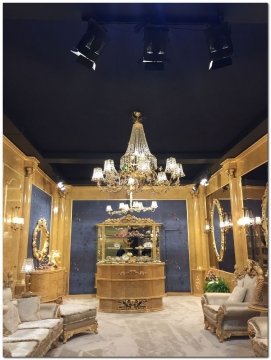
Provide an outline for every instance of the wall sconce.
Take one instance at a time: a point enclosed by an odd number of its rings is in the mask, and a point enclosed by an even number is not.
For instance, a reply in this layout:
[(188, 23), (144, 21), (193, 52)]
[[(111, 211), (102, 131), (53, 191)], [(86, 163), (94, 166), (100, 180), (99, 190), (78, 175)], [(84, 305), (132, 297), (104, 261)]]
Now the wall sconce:
[(21, 270), (22, 273), (25, 273), (25, 278), (26, 292), (21, 295), (24, 297), (29, 297), (33, 296), (33, 294), (30, 290), (31, 281), (30, 283), (31, 272), (35, 271), (34, 265), (33, 258), (25, 258)]
[(209, 233), (211, 231), (211, 227), (208, 219), (206, 217), (205, 221), (204, 230), (205, 233)]
[(228, 215), (225, 211), (223, 214), (223, 221), (220, 222), (220, 228), (225, 232), (229, 231), (232, 227), (233, 225), (232, 220), (230, 215)]
[(10, 223), (11, 228), (14, 230), (22, 229), (24, 224), (24, 218), (19, 216), (18, 217), (18, 213), (20, 208), (21, 207), (17, 206), (13, 208), (12, 211)]

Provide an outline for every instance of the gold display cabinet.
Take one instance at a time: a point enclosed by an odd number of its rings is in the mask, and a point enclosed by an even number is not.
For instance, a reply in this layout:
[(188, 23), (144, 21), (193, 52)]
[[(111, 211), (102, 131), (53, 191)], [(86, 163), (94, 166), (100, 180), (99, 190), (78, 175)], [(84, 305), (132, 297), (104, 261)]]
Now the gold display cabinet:
[(62, 298), (65, 294), (65, 268), (57, 268), (59, 269), (47, 270), (38, 270), (31, 273), (30, 282), (31, 280), (30, 290), (35, 294), (41, 297), (41, 303), (51, 302), (55, 302), (62, 303)]
[(161, 224), (157, 223), (151, 219), (136, 218), (130, 214), (118, 219), (109, 219), (104, 222), (96, 225), (98, 229), (97, 264), (96, 282), (97, 292), (97, 298), (99, 298), (99, 310), (107, 312), (141, 312), (162, 310), (163, 306), (162, 299), (165, 294), (165, 280), (164, 263), (160, 262), (159, 240), (159, 236)]

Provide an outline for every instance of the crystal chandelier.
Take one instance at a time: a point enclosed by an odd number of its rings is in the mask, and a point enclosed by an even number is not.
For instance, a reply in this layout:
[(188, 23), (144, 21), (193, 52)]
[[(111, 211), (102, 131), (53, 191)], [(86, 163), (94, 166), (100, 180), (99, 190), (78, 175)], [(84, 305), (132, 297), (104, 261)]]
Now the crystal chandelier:
[(151, 206), (147, 207), (143, 206), (142, 202), (137, 201), (133, 201), (132, 192), (130, 192), (130, 204), (120, 203), (119, 206), (119, 210), (115, 210), (115, 212), (112, 208), (111, 205), (107, 205), (106, 208), (106, 212), (110, 215), (124, 215), (128, 213), (129, 211), (130, 213), (137, 212), (143, 212), (150, 211), (154, 212), (158, 207), (157, 203), (158, 202), (154, 201), (151, 202)]
[(114, 161), (110, 159), (109, 160), (105, 160), (103, 169), (100, 167), (94, 168), (91, 181), (96, 182), (101, 189), (110, 192), (115, 192), (119, 191), (123, 188), (127, 190), (128, 194), (142, 190), (144, 186), (150, 186), (154, 190), (162, 191), (167, 189), (170, 186), (180, 186), (180, 177), (184, 177), (185, 175), (183, 171), (182, 164), (176, 162), (175, 158), (171, 157), (166, 160), (166, 166), (164, 171), (161, 167), (157, 168), (157, 161), (156, 156), (152, 155), (148, 146), (145, 135), (140, 112), (133, 112), (133, 119), (134, 123), (126, 152), (120, 159), (120, 169), (118, 172), (115, 168)]

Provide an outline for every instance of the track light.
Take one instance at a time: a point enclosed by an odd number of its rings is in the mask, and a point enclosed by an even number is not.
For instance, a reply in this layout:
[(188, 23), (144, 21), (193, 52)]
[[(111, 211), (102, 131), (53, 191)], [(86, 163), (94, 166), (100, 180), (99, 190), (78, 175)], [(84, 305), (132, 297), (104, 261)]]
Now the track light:
[(209, 184), (209, 182), (207, 178), (205, 177), (200, 180), (200, 185), (204, 186), (208, 186)]
[(145, 65), (145, 69), (150, 70), (163, 70), (165, 59), (167, 38), (168, 28), (164, 26), (144, 26), (144, 47), (143, 62)]
[(65, 184), (64, 186), (63, 182), (58, 182), (57, 186), (60, 191), (65, 191)]
[(105, 40), (106, 36), (105, 31), (94, 19), (88, 19), (88, 27), (86, 32), (81, 39), (77, 45), (75, 50), (70, 51), (78, 57), (77, 61), (82, 64), (94, 70), (96, 69), (96, 62), (99, 55), (105, 44)]
[(209, 70), (214, 70), (223, 67), (231, 65), (232, 61), (231, 57), (233, 54), (233, 47), (231, 39), (231, 35), (230, 26), (226, 23), (220, 23), (222, 24), (217, 24), (210, 27), (206, 30), (210, 59), (209, 66)]

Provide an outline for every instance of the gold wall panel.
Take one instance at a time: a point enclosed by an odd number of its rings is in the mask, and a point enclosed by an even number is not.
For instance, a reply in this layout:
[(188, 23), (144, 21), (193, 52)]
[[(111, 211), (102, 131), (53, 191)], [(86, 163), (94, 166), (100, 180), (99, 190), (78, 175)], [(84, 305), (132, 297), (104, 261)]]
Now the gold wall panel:
[(201, 296), (203, 293), (203, 289), (205, 282), (206, 270), (204, 269), (193, 269), (191, 270), (192, 276), (192, 294), (196, 296)]

